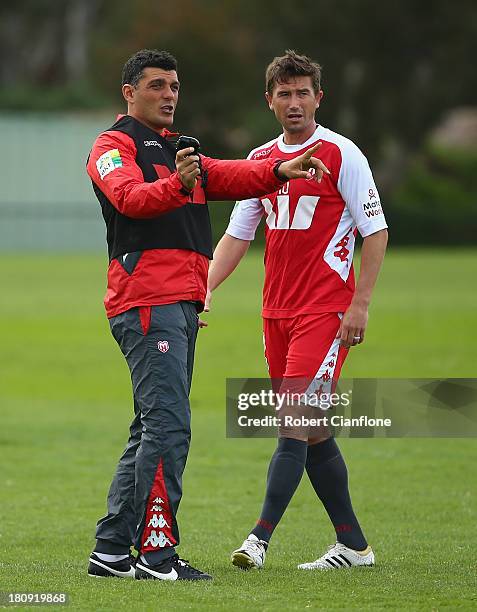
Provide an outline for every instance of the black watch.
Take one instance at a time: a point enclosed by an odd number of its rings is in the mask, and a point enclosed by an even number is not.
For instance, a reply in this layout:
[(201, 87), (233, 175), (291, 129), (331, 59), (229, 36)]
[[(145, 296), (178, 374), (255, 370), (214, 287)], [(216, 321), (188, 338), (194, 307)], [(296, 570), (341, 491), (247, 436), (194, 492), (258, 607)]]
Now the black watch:
[(288, 177), (281, 176), (279, 173), (279, 169), (282, 163), (284, 163), (285, 160), (278, 160), (273, 169), (273, 171), (275, 175), (279, 180), (283, 182), (287, 182), (289, 180)]

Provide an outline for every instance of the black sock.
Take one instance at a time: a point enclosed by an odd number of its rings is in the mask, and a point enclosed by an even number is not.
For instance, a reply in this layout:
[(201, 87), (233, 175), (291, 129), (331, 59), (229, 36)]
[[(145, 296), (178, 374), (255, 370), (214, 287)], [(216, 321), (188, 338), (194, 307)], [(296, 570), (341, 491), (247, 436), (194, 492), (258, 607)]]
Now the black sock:
[(355, 550), (363, 550), (367, 547), (367, 543), (353, 510), (348, 488), (348, 477), (346, 465), (334, 438), (330, 438), (322, 442), (308, 447), (306, 466), (306, 470), (310, 480), (319, 498), (322, 502), (334, 526), (337, 536), (337, 541)]
[(303, 475), (307, 453), (307, 442), (286, 438), (280, 438), (275, 452), (270, 463), (268, 474), (266, 495), (260, 518), (251, 533), (257, 536), (260, 540), (269, 541), (274, 530), (285, 511)]

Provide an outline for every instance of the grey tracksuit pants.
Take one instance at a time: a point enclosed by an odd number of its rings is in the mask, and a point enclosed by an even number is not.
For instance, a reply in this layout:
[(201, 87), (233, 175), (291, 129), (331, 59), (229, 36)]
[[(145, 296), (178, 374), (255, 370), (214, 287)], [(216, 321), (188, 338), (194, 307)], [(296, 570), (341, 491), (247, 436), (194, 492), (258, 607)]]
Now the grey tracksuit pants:
[(192, 376), (195, 344), (198, 328), (198, 317), (194, 302), (179, 302), (172, 304), (149, 307), (133, 308), (109, 320), (111, 331), (125, 357), (131, 373), (134, 401), (134, 417), (130, 427), (130, 436), (119, 462), (108, 494), (108, 514), (97, 522), (95, 551), (112, 554), (127, 554), (132, 545), (143, 554), (149, 563), (155, 564), (175, 554), (174, 546), (179, 543), (179, 531), (176, 516), (182, 493), (182, 478), (190, 443), (190, 414), (189, 395)]

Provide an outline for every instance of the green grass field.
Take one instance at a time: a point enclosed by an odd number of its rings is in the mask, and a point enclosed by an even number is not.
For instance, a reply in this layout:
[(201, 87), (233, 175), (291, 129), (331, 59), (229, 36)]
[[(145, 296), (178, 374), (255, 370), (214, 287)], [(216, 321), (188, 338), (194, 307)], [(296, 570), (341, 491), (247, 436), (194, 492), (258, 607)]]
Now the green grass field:
[[(199, 567), (211, 572), (216, 580), (203, 584), (95, 580), (87, 577), (86, 568), (97, 518), (103, 515), (108, 485), (123, 446), (132, 412), (127, 368), (110, 334), (102, 308), (106, 261), (103, 256), (41, 255), (1, 255), (1, 274), (0, 453), (0, 591), (68, 591), (73, 610), (194, 610), (407, 609), (412, 610), (473, 609), (477, 608), (476, 512), (476, 443), (470, 439), (343, 439), (340, 444), (348, 463), (354, 506), (378, 558), (374, 569), (309, 574), (295, 569), (298, 562), (313, 560), (333, 541), (334, 533), (305, 476), (274, 537), (264, 571), (243, 573), (230, 565), (229, 552), (240, 544), (259, 514), (268, 462), (275, 441), (225, 439), (225, 377), (266, 376), (262, 350), (260, 313), (261, 255), (252, 252), (234, 276), (216, 292), (208, 328), (200, 332), (192, 397), (193, 441), (184, 483), (184, 497), (179, 515), (183, 544), (178, 551)], [(390, 251), (372, 305), (366, 344), (353, 350), (342, 376), (437, 377), (476, 377), (476, 279), (477, 251)]]

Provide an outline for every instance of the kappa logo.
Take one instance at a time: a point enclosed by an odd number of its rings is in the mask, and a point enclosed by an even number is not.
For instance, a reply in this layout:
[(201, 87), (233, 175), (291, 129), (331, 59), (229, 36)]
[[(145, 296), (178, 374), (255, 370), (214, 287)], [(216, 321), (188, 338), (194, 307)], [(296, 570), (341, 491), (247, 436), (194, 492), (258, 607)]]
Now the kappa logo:
[(342, 262), (347, 261), (348, 256), (350, 252), (347, 246), (350, 239), (350, 235), (352, 231), (352, 226), (345, 235), (340, 241), (336, 243), (335, 247), (337, 250), (333, 253), (335, 257), (339, 258)]
[(154, 514), (147, 525), (147, 528), (151, 526), (155, 528), (160, 527), (161, 529), (165, 527), (171, 528), (170, 527), (170, 526), (167, 522), (162, 513), (158, 516), (155, 512)]
[(172, 546), (171, 539), (167, 538), (163, 531), (159, 531), (159, 535), (155, 530), (151, 530), (150, 535), (144, 543), (144, 547), (151, 546), (154, 548), (158, 547), (163, 548), (167, 546)]
[(144, 146), (148, 147), (151, 146), (156, 146), (160, 148), (162, 148), (162, 145), (156, 140), (145, 140), (144, 142)]
[(169, 345), (168, 341), (164, 340), (159, 340), (161, 341), (158, 341), (157, 347), (160, 352), (165, 353), (169, 350)]

